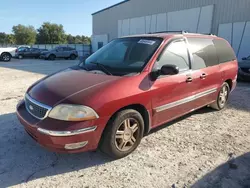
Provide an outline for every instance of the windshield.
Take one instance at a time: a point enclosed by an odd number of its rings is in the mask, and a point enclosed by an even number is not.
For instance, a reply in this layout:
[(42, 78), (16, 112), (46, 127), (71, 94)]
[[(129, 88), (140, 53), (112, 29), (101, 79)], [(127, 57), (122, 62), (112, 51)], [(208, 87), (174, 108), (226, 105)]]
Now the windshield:
[(96, 70), (96, 69), (100, 70), (105, 69), (113, 75), (123, 76), (128, 74), (141, 72), (157, 49), (162, 42), (162, 38), (150, 37), (129, 37), (127, 38), (115, 39), (106, 45), (86, 59), (85, 64), (82, 66), (89, 70)]

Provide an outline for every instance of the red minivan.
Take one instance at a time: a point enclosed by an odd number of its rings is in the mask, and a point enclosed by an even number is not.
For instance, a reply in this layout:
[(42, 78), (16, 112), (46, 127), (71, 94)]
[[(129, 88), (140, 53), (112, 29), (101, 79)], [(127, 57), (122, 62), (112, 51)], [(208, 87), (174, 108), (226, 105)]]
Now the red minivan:
[(235, 55), (229, 43), (223, 39), (212, 35), (195, 34), (183, 32), (174, 32), (170, 33), (158, 33), (132, 36), (115, 39), (100, 49), (78, 65), (45, 77), (34, 84), (28, 89), (24, 100), (17, 105), (17, 116), (28, 134), (41, 145), (56, 152), (62, 152), (75, 153), (99, 149), (114, 158), (121, 158), (131, 153), (136, 149), (144, 135), (154, 128), (202, 107), (207, 106), (220, 110), (225, 107), (229, 94), (236, 86), (238, 66)]

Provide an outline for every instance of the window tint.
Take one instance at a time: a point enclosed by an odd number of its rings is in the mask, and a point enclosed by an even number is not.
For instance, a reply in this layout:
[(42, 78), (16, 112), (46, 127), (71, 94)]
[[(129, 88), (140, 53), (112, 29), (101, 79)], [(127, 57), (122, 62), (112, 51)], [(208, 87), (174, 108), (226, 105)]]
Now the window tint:
[(31, 48), (30, 50), (33, 52), (39, 51), (39, 49), (37, 48)]
[(193, 55), (192, 68), (194, 70), (196, 70), (204, 68), (211, 66), (217, 65), (218, 63), (218, 59), (215, 47), (214, 48), (213, 40), (211, 39), (193, 38), (188, 38), (189, 43), (190, 51)]
[(94, 62), (102, 64), (107, 67), (112, 74), (117, 75), (126, 75), (132, 73), (136, 73), (141, 72), (162, 42), (162, 38), (150, 37), (128, 37), (126, 38), (116, 39), (104, 46), (96, 52), (86, 59), (84, 66), (85, 66), (90, 70), (99, 68), (92, 64)]
[(228, 62), (236, 59), (236, 58), (235, 54), (233, 50), (225, 40), (218, 39), (214, 39), (216, 40), (213, 40), (218, 56), (220, 64), (221, 63)]
[(70, 50), (66, 47), (62, 47), (63, 51), (68, 51)]
[(25, 47), (21, 47), (17, 49), (19, 50), (17, 51), (21, 52), (25, 51), (25, 50), (30, 48)]
[(161, 55), (160, 58), (156, 64), (156, 68), (159, 69), (164, 65), (168, 64), (172, 64), (177, 66), (178, 67), (179, 67), (180, 72), (183, 71), (188, 70), (189, 68), (189, 61), (188, 54), (185, 41), (181, 40), (182, 41), (177, 41), (173, 42), (168, 46), (167, 47)]
[(105, 54), (104, 55), (103, 59), (106, 60), (121, 61), (123, 61), (128, 48), (128, 46), (125, 42), (123, 43), (118, 43), (114, 45), (114, 48), (112, 48)]
[(64, 51), (63, 47), (58, 47), (57, 50), (60, 51)]

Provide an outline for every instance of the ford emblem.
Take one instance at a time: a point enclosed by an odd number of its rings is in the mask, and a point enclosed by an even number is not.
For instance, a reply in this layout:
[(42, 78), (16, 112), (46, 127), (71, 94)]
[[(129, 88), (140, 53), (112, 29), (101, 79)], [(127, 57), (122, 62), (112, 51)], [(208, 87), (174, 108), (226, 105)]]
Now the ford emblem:
[(32, 112), (34, 109), (32, 105), (29, 105), (29, 108)]

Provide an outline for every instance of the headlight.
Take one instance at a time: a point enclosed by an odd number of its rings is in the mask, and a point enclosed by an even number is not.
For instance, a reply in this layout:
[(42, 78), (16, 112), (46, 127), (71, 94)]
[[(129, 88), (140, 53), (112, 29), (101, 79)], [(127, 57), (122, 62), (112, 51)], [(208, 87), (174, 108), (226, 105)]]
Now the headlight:
[(69, 121), (80, 121), (91, 120), (99, 118), (98, 114), (91, 108), (86, 106), (80, 105), (62, 104), (61, 104), (54, 107), (49, 114), (49, 117), (52, 118), (60, 120)]

